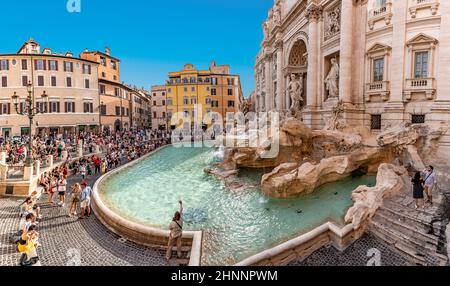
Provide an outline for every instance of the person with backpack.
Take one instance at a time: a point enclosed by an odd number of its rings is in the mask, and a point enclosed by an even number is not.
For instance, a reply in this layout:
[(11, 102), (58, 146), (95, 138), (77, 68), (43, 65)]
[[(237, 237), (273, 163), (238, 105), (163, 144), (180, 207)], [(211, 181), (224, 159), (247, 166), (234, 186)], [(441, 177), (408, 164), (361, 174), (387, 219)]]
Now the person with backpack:
[(168, 247), (166, 254), (166, 258), (168, 261), (171, 259), (173, 246), (176, 245), (177, 249), (177, 258), (181, 258), (182, 235), (183, 229), (183, 216), (182, 218), (183, 211), (183, 207), (181, 199), (179, 202), (180, 206), (180, 210), (176, 212), (169, 226), (170, 234), (169, 236)]
[(433, 194), (433, 190), (436, 184), (436, 173), (433, 166), (429, 166), (424, 172), (425, 192), (426, 193), (428, 198), (426, 202), (427, 203), (429, 203), (432, 207), (433, 203), (433, 198), (432, 200)]

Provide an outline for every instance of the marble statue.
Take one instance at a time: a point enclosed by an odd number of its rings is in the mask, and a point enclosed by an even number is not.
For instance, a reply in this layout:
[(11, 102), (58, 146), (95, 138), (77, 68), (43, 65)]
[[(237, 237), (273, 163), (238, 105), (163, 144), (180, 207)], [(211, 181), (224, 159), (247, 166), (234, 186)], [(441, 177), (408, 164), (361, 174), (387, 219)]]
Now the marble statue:
[(339, 95), (339, 69), (340, 69), (336, 59), (332, 57), (331, 62), (331, 67), (330, 71), (327, 76), (325, 81), (327, 92), (328, 90), (329, 98), (337, 98)]
[(275, 25), (279, 25), (281, 22), (281, 9), (280, 0), (275, 0), (275, 5), (273, 9), (273, 21)]
[(291, 74), (290, 79), (290, 81), (287, 89), (292, 102), (290, 109), (293, 115), (293, 116), (297, 116), (301, 109), (303, 105), (303, 78), (302, 74), (298, 79), (295, 74)]
[(266, 21), (268, 20), (264, 21), (263, 25), (264, 39), (267, 39), (268, 38), (270, 34), (270, 30), (268, 21)]

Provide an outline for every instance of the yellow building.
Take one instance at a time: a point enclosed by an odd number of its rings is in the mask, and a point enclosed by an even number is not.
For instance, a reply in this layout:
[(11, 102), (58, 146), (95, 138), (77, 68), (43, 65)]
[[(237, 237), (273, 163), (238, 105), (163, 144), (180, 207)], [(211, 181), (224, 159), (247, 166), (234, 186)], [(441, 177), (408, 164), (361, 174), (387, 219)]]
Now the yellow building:
[[(230, 74), (230, 67), (226, 65), (217, 66), (213, 61), (208, 70), (196, 70), (192, 64), (186, 64), (182, 70), (178, 72), (169, 72), (169, 79), (166, 84), (167, 94), (167, 115), (169, 120), (173, 118), (171, 126), (173, 128), (181, 123), (183, 119), (185, 129), (193, 128), (195, 122), (199, 125), (212, 125), (208, 118), (212, 118), (213, 122), (220, 119), (220, 115), (225, 121), (227, 116), (230, 118), (235, 112), (239, 111), (243, 97), (239, 75)], [(181, 116), (172, 117), (177, 113)], [(191, 123), (189, 127), (189, 120), (185, 119), (190, 119)], [(198, 110), (194, 110), (197, 105)]]

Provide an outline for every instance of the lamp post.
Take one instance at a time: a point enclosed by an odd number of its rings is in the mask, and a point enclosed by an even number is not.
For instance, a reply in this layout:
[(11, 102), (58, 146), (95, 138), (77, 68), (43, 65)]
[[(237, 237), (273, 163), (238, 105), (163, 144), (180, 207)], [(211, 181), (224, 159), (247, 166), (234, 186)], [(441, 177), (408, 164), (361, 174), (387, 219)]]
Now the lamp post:
[[(33, 85), (30, 80), (27, 86), (27, 91), (28, 95), (25, 101), (26, 104), (19, 111), (19, 102), (20, 98), (15, 91), (12, 99), (17, 114), (29, 117), (29, 147), (28, 145), (26, 164), (29, 167), (31, 167), (33, 163), (32, 152), (32, 140), (31, 133), (33, 121), (34, 117), (39, 114), (43, 114), (46, 112), (44, 104), (42, 107), (42, 111), (38, 106), (34, 106), (34, 99), (33, 97), (34, 93), (34, 89)], [(48, 104), (48, 96), (44, 90), (41, 98), (43, 103)]]
[(100, 134), (102, 134), (103, 133), (102, 120), (104, 106), (104, 102), (102, 101), (101, 101), (99, 110), (100, 116), (99, 115), (100, 130)]

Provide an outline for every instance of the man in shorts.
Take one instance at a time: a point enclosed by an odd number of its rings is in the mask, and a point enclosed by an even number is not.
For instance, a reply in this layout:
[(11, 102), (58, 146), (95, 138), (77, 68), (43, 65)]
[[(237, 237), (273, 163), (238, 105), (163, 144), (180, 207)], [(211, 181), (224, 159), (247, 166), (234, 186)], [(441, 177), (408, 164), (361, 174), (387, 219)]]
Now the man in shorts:
[(82, 184), (82, 191), (80, 200), (81, 208), (81, 215), (80, 219), (84, 219), (85, 214), (87, 211), (87, 216), (89, 219), (91, 210), (90, 205), (90, 203), (92, 195), (93, 190), (92, 192), (91, 186), (90, 188), (85, 180)]

